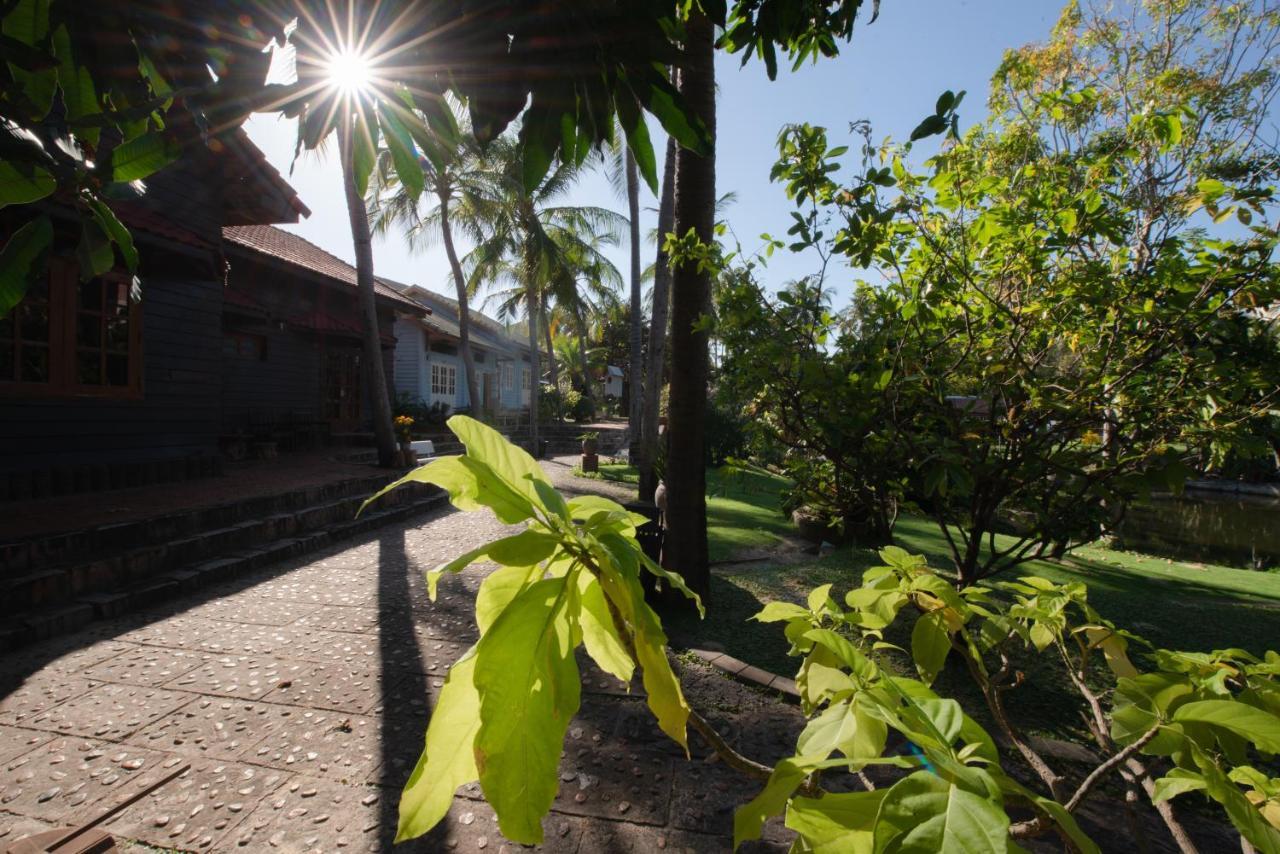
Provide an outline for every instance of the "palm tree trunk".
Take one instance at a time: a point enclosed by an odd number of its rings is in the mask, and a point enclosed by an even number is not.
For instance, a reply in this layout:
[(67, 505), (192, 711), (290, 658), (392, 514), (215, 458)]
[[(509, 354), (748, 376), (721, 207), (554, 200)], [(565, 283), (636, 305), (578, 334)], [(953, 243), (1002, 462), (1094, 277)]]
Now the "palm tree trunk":
[(540, 394), (540, 385), (539, 378), (541, 369), (537, 338), (538, 301), (535, 286), (531, 280), (526, 285), (526, 313), (527, 319), (530, 368), (530, 453), (537, 457), (539, 448), (538, 409)]
[[(549, 314), (546, 309), (546, 299), (544, 295), (540, 300), (539, 316), (542, 322), (545, 344), (548, 350), (550, 383), (557, 393), (559, 392), (559, 366), (554, 351)], [(556, 401), (557, 419), (563, 421), (564, 414), (562, 410), (561, 399), (557, 396)]]
[(639, 185), (637, 165), (629, 145), (626, 151), (626, 164), (625, 173), (630, 231), (630, 341), (628, 391), (629, 458), (634, 462), (639, 456), (642, 406), (641, 389), (642, 380), (643, 332), (641, 313), (641, 277), (639, 203)]
[(358, 295), (363, 321), (362, 339), (366, 378), (379, 465), (384, 468), (394, 466), (396, 454), (396, 442), (392, 420), (392, 412), (383, 362), (374, 285), (374, 270), (369, 219), (364, 201), (356, 186), (354, 174), (350, 136), (352, 132), (351, 121), (348, 116), (339, 130), (340, 157), (342, 164), (343, 179), (356, 263)]
[[(663, 564), (682, 575), (689, 587), (706, 598), (709, 588), (704, 459), (705, 421), (709, 374), (709, 332), (699, 321), (710, 312), (711, 273), (695, 264), (683, 263), (672, 270), (672, 371), (669, 402), (669, 424), (671, 438), (666, 469), (668, 527), (664, 547)], [(715, 149), (703, 157), (683, 147), (677, 154), (675, 188), (675, 233), (684, 235), (692, 228), (700, 241), (709, 244), (714, 240), (715, 196)], [(694, 13), (687, 24), (684, 63), (677, 76), (677, 87), (686, 102), (701, 119), (715, 140), (714, 32), (712, 23), (701, 13)]]
[(659, 403), (665, 365), (671, 273), (667, 255), (663, 248), (664, 237), (674, 229), (674, 173), (677, 147), (675, 139), (668, 137), (658, 218), (658, 245), (654, 275), (653, 300), (643, 398), (641, 426), (641, 446), (639, 460), (639, 498), (643, 501), (653, 502), (658, 479), (655, 468), (658, 449)]
[(441, 188), (438, 194), (443, 243), (454, 279), (459, 310), (459, 350), (463, 358), (466, 385), (473, 414), (481, 414), (485, 407), (477, 381), (475, 364), (469, 338), (470, 323), (467, 291), (463, 272), (453, 242), (449, 214), (449, 194), (447, 188)]
[(582, 394), (591, 396), (592, 389), (588, 356), (587, 351), (588, 345), (587, 326), (580, 302), (574, 309), (576, 324), (576, 332), (578, 340), (578, 353), (579, 367), (582, 379)]

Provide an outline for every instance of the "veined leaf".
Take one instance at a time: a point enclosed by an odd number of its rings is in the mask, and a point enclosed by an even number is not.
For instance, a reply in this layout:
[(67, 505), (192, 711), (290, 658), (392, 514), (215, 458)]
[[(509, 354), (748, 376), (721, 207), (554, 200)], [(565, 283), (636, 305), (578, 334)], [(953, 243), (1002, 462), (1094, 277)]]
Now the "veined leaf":
[(1156, 804), (1192, 791), (1203, 791), (1208, 785), (1202, 775), (1185, 769), (1173, 768), (1166, 776), (1155, 781), (1155, 788), (1152, 799)]
[[(362, 112), (352, 129), (352, 162), (353, 176), (357, 191), (362, 198), (367, 193), (369, 178), (376, 164), (376, 154), (379, 135), (379, 127), (377, 123), (368, 121)], [(421, 170), (418, 168), (418, 175), (421, 180)], [(421, 186), (415, 197), (421, 193)]]
[(446, 814), (459, 787), (478, 778), (473, 749), (473, 742), (480, 723), (480, 700), (473, 682), (476, 659), (474, 646), (451, 667), (429, 723), (423, 752), (401, 795), (396, 842), (417, 837), (431, 830)]
[(931, 683), (941, 671), (951, 647), (950, 635), (948, 631), (941, 611), (933, 611), (920, 615), (913, 629), (911, 645), (913, 659), (922, 679), (927, 683)]
[(849, 699), (831, 705), (816, 717), (810, 720), (797, 740), (797, 751), (800, 755), (826, 758), (836, 749), (855, 762), (876, 758), (884, 751), (888, 729), (883, 721), (867, 713), (856, 699)]
[(874, 831), (878, 810), (889, 789), (879, 789), (873, 791), (842, 793), (828, 793), (819, 798), (793, 797), (787, 805), (785, 824), (803, 838), (807, 854), (870, 854), (874, 849)]
[(1280, 717), (1242, 702), (1227, 700), (1202, 700), (1186, 703), (1178, 708), (1173, 715), (1173, 721), (1207, 724), (1225, 729), (1255, 744), (1259, 749), (1269, 753), (1280, 753)]
[(176, 160), (182, 153), (181, 146), (174, 140), (157, 131), (153, 131), (122, 143), (114, 149), (111, 156), (112, 176), (111, 180), (115, 182), (128, 182), (143, 179), (158, 171)]
[[(601, 584), (605, 594), (632, 628), (637, 662), (640, 666), (648, 704), (662, 730), (688, 752), (686, 727), (690, 711), (679, 682), (672, 671), (666, 655), (666, 636), (657, 617), (645, 602), (643, 592), (634, 565), (610, 563), (602, 567)], [(633, 551), (629, 549), (620, 556), (624, 559)]]
[(38, 276), (44, 275), (43, 260), (52, 242), (53, 230), (49, 217), (41, 217), (27, 223), (13, 233), (0, 251), (0, 317), (6, 316), (23, 298), (30, 283)]
[(966, 790), (927, 771), (920, 771), (900, 780), (888, 790), (881, 805), (877, 833), (877, 850), (937, 854), (971, 854), (975, 852), (1008, 852), (1008, 817), (1001, 807), (986, 797)]
[(635, 663), (618, 634), (601, 586), (590, 573), (580, 573), (579, 578), (579, 587), (581, 602), (580, 622), (584, 644), (588, 653), (598, 666), (618, 679), (629, 688), (634, 672)]
[(436, 484), (449, 492), (451, 503), (460, 510), (469, 511), (489, 507), (503, 523), (516, 524), (533, 516), (533, 506), (526, 497), (515, 490), (503, 479), (499, 478), (487, 464), (472, 457), (449, 456), (439, 458), (412, 471), (379, 491), (362, 503), (359, 513), (379, 497), (404, 484), (412, 482)]
[(664, 580), (688, 598), (693, 600), (701, 618), (705, 618), (705, 609), (699, 595), (691, 590), (686, 584), (682, 576), (677, 573), (667, 569), (651, 559), (638, 548), (635, 551), (643, 567), (652, 574)]
[(534, 506), (542, 506), (541, 498), (533, 484), (536, 480), (550, 485), (541, 467), (527, 452), (504, 439), (500, 434), (486, 425), (467, 416), (456, 415), (448, 419), (447, 424), (466, 448), (467, 457), (486, 465), (496, 477)]
[(570, 577), (544, 579), (527, 587), (504, 609), (476, 646), (475, 685), (480, 697), (480, 725), (475, 738), (475, 759), (483, 792), (497, 814), (501, 831), (511, 840), (524, 844), (539, 844), (543, 837), (541, 822), (553, 803), (558, 784), (557, 770), (567, 726), (579, 708), (581, 684), (574, 653), (573, 628), (578, 616), (570, 611), (570, 602), (575, 600), (566, 587)]
[(485, 577), (481, 584), (476, 597), (475, 611), (477, 623), (481, 635), (486, 634), (491, 626), (506, 608), (531, 582), (535, 575), (536, 568), (528, 566), (504, 566)]
[(734, 847), (735, 851), (744, 841), (759, 839), (767, 819), (782, 812), (791, 796), (809, 772), (808, 767), (799, 756), (781, 760), (774, 768), (762, 791), (749, 802), (736, 810), (734, 817)]
[[(421, 194), (424, 187), (425, 179), (417, 154), (414, 142), (404, 125), (396, 114), (393, 102), (387, 102), (378, 109), (379, 122), (383, 136), (391, 153), (396, 173), (410, 197), (416, 200)], [(453, 428), (452, 419), (449, 426)]]
[(128, 230), (118, 219), (110, 208), (98, 199), (90, 199), (89, 205), (93, 214), (105, 232), (118, 248), (127, 268), (131, 273), (137, 271), (138, 261), (138, 254), (133, 242), (132, 235)]
[[(75, 122), (88, 116), (100, 114), (101, 110), (93, 80), (87, 67), (77, 64), (72, 49), (70, 36), (65, 25), (60, 25), (54, 33), (53, 45), (59, 64), (57, 75), (58, 82), (63, 92), (63, 100), (66, 107), (68, 121)], [(83, 125), (77, 131), (78, 135), (96, 146), (100, 137), (100, 128), (90, 125)]]
[(558, 541), (549, 534), (527, 528), (518, 534), (491, 542), (463, 554), (449, 562), (429, 571), (426, 576), (429, 596), (433, 602), (436, 598), (439, 579), (444, 575), (458, 572), (480, 559), (487, 558), (503, 566), (515, 566), (528, 568), (540, 563), (552, 555)]
[(806, 619), (810, 617), (810, 612), (806, 609), (791, 602), (778, 600), (767, 603), (762, 610), (749, 619), (761, 622), (775, 622), (796, 619)]
[(53, 193), (56, 188), (56, 181), (48, 171), (38, 166), (31, 165), (28, 172), (10, 163), (0, 162), (0, 208), (13, 204), (26, 204), (44, 198)]
[[(49, 32), (49, 0), (18, 0), (0, 22), (0, 32), (27, 48), (42, 49)], [(9, 71), (31, 105), (30, 118), (43, 119), (50, 111), (57, 84), (57, 74), (55, 68), (44, 68), (37, 70), (26, 70), (9, 62)]]

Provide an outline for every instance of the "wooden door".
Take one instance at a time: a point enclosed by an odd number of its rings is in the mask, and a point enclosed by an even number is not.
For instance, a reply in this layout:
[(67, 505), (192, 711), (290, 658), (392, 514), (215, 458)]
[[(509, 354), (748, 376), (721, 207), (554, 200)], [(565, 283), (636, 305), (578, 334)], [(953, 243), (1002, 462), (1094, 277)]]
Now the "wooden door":
[(334, 432), (350, 431), (359, 427), (361, 420), (361, 357), (359, 349), (327, 349), (325, 355), (324, 412)]

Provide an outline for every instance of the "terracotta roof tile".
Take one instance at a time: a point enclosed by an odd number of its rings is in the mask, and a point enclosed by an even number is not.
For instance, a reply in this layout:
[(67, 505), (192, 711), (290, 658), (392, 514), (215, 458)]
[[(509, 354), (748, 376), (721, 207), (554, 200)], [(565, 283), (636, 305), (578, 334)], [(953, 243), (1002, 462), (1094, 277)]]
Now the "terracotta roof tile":
[[(227, 241), (265, 255), (306, 269), (340, 283), (353, 287), (357, 286), (356, 269), (349, 264), (296, 234), (271, 226), (224, 226), (223, 237)], [(422, 311), (422, 306), (375, 279), (375, 293), (400, 305)]]

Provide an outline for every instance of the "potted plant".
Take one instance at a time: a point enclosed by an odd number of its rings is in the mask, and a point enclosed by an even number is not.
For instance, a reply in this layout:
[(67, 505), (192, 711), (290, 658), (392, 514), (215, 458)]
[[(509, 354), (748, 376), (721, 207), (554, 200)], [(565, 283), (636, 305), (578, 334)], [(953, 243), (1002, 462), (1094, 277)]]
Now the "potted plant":
[(413, 465), (416, 461), (412, 448), (411, 430), (415, 423), (415, 419), (408, 415), (398, 415), (394, 420), (394, 429), (398, 437), (402, 464), (407, 465)]
[(598, 451), (599, 432), (584, 432), (579, 438), (581, 441), (581, 450), (584, 455), (595, 455)]

